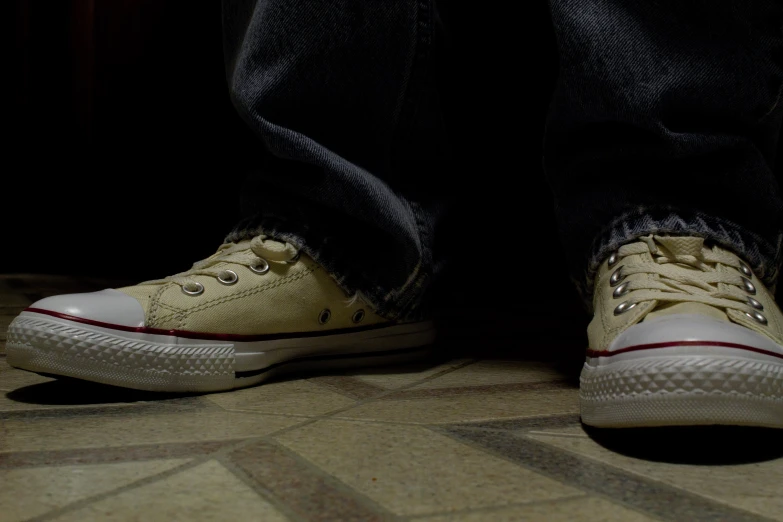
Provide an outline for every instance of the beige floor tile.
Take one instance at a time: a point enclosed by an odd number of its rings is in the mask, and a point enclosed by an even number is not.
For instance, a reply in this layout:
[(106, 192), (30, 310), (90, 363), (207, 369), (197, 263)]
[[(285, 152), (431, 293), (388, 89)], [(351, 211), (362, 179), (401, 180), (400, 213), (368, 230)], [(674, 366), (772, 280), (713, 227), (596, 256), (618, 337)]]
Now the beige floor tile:
[(156, 443), (236, 439), (261, 436), (300, 422), (301, 418), (270, 416), (260, 414), (211, 411), (207, 412), (160, 414), (149, 414), (143, 412), (119, 415), (86, 415), (81, 417), (29, 419), (8, 419), (0, 424), (0, 452), (116, 446)]
[(319, 415), (354, 404), (354, 400), (328, 390), (321, 386), (305, 380), (293, 380), (289, 381), (269, 383), (261, 386), (225, 393), (208, 395), (207, 399), (228, 410), (248, 410), (269, 413), (306, 415)]
[(142, 486), (96, 502), (86, 507), (54, 519), (59, 522), (82, 522), (88, 520), (115, 521), (191, 521), (214, 520), (218, 521), (251, 520), (274, 522), (285, 522), (287, 518), (215, 460), (204, 464), (150, 484)]
[[(735, 465), (705, 466), (667, 463), (644, 460), (628, 457), (604, 448), (586, 436), (574, 436), (562, 437), (554, 435), (535, 433), (527, 436), (532, 438), (617, 467), (632, 473), (666, 483), (732, 506), (754, 512), (778, 520), (783, 520), (783, 459), (756, 463)], [(563, 430), (567, 435), (576, 433), (574, 428)], [(552, 433), (558, 433), (562, 430), (552, 430)]]
[(415, 363), (397, 367), (383, 368), (378, 368), (362, 372), (354, 375), (354, 377), (369, 384), (388, 389), (394, 389), (413, 383), (458, 366), (468, 361), (464, 359), (459, 359), (446, 363), (437, 365), (433, 365), (425, 363)]
[(577, 490), (429, 430), (425, 427), (333, 421), (319, 422), (281, 434), (278, 439), (281, 443), (389, 510), (402, 516), (558, 498), (578, 494)]
[(420, 522), (570, 522), (651, 522), (655, 520), (637, 512), (596, 497), (578, 497), (567, 499), (516, 506), (490, 511), (421, 518)]
[(533, 361), (501, 361), (492, 360), (477, 362), (416, 386), (412, 389), (435, 389), (493, 385), (541, 382), (563, 379), (563, 374), (555, 370), (551, 364)]
[[(0, 391), (10, 391), (27, 386), (52, 381), (52, 378), (44, 377), (34, 373), (21, 370), (10, 367), (4, 359), (0, 359)], [(0, 406), (1, 411), (3, 406)]]
[(133, 482), (168, 470), (187, 462), (187, 458), (111, 464), (32, 468), (0, 471), (0, 519), (4, 522), (16, 522), (44, 514), (56, 508), (127, 485)]
[(546, 391), (487, 392), (460, 396), (402, 400), (384, 400), (367, 403), (338, 414), (339, 418), (367, 419), (406, 423), (447, 423), (525, 417), (548, 414), (578, 413), (578, 391), (567, 389)]

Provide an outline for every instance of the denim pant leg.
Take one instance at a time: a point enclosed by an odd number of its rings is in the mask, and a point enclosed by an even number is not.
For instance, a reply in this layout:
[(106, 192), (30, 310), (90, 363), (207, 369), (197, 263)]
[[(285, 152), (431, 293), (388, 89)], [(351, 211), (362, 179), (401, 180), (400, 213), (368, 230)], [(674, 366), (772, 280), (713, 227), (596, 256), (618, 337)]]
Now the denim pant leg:
[(585, 298), (589, 298), (595, 270), (607, 254), (628, 240), (650, 233), (702, 235), (733, 250), (747, 260), (766, 284), (774, 288), (781, 256), (781, 220), (783, 205), (773, 169), (783, 114), (783, 3), (772, 0), (737, 2), (658, 0), (549, 0), (560, 53), (560, 72), (547, 123), (544, 162), (555, 195), (558, 224), (573, 276)]
[(243, 219), (226, 239), (232, 242), (261, 233), (292, 243), (320, 262), (350, 294), (361, 293), (379, 313), (391, 319), (415, 318), (426, 314), (428, 289), (434, 276), (432, 236), (443, 202), (437, 198), (436, 181), (448, 152), (432, 70), (438, 47), (440, 23), (432, 0), (226, 0), (223, 4), (224, 45), (229, 91), (238, 113), (260, 138), (255, 165), (242, 190)]

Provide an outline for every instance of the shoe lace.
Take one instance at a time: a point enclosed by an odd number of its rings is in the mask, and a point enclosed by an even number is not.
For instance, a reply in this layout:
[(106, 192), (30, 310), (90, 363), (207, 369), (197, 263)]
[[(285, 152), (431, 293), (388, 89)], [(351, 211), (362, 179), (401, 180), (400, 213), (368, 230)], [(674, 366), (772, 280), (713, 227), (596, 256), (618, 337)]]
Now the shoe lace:
[[(750, 269), (734, 254), (717, 246), (705, 247), (702, 238), (657, 236), (651, 235), (642, 238), (637, 242), (621, 246), (617, 252), (618, 260), (622, 261), (614, 272), (612, 281), (616, 294), (623, 295), (633, 292), (633, 303), (654, 300), (663, 303), (682, 303), (686, 302), (701, 303), (725, 310), (731, 309), (746, 312), (749, 300), (748, 295), (755, 293), (755, 286), (741, 274), (751, 275)], [(631, 278), (623, 282), (628, 276), (642, 274), (654, 277)], [(644, 254), (650, 253), (652, 262)]]
[(243, 241), (239, 243), (227, 243), (220, 246), (216, 253), (205, 259), (197, 262), (188, 270), (162, 279), (147, 281), (140, 284), (153, 284), (174, 283), (183, 287), (196, 284), (192, 278), (197, 275), (204, 275), (218, 278), (225, 281), (232, 277), (232, 273), (216, 265), (228, 262), (257, 269), (258, 265), (267, 266), (269, 262), (290, 264), (299, 259), (299, 252), (291, 243), (270, 239), (264, 235), (259, 235), (248, 241)]

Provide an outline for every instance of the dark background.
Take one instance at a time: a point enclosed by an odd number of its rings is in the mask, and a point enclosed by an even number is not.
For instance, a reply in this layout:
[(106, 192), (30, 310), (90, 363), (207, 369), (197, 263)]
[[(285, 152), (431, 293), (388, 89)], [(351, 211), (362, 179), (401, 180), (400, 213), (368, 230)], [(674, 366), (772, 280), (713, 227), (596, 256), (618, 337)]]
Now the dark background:
[(6, 248), (0, 258), (1, 271), (96, 275), (134, 279), (156, 277), (187, 269), (191, 263), (212, 253), (237, 217), (237, 198), (243, 174), (235, 168), (237, 153), (252, 154), (259, 146), (234, 114), (227, 95), (223, 70), (219, 2), (192, 2), (161, 0), (64, 0), (60, 2), (16, 0), (16, 70), (12, 78), (15, 91), (13, 144), (9, 152), (15, 159), (3, 179), (5, 218), (1, 246), (13, 245), (11, 256)]
[[(12, 97), (10, 112), (11, 137), (2, 182), (2, 224), (0, 231), (0, 272), (37, 272), (140, 280), (157, 278), (187, 269), (195, 261), (213, 253), (238, 216), (238, 201), (245, 168), (262, 155), (260, 143), (235, 113), (229, 101), (223, 69), (220, 3), (176, 0), (16, 0), (3, 5), (4, 19), (13, 22), (14, 52), (10, 60)], [(507, 13), (452, 3), (443, 9), (456, 50), (443, 72), (443, 94), (461, 173), (452, 181), (463, 185), (460, 227), (464, 230), (465, 248), (449, 273), (447, 301), (453, 313), (478, 317), (493, 331), (523, 320), (547, 331), (581, 312), (560, 257), (549, 192), (541, 166), (541, 147), (546, 111), (557, 70), (555, 43), (545, 1), (539, 0)], [(487, 251), (476, 251), (477, 236)]]

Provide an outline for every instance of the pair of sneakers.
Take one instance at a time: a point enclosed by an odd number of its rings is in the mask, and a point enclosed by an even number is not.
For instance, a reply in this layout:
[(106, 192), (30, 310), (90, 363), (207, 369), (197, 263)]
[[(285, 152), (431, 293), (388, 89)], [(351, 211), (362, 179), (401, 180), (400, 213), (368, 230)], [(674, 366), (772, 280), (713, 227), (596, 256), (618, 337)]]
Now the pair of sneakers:
[[(347, 297), (328, 272), (312, 259), (288, 244), (261, 237), (222, 246), (215, 254), (182, 274), (115, 290), (50, 297), (34, 303), (10, 324), (7, 343), (8, 364), (22, 369), (145, 390), (177, 392), (210, 392), (258, 384), (284, 366), (322, 364), (332, 361), (377, 362), (423, 350), (435, 339), (432, 322), (391, 322), (376, 314), (360, 296)], [(588, 328), (589, 347), (581, 377), (580, 402), (583, 422), (599, 427), (723, 424), (783, 427), (783, 318), (771, 294), (738, 256), (718, 246), (705, 244), (699, 237), (647, 236), (619, 248), (601, 266), (595, 280), (594, 317)]]

